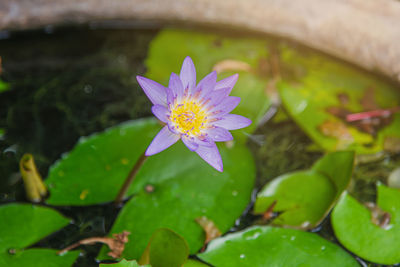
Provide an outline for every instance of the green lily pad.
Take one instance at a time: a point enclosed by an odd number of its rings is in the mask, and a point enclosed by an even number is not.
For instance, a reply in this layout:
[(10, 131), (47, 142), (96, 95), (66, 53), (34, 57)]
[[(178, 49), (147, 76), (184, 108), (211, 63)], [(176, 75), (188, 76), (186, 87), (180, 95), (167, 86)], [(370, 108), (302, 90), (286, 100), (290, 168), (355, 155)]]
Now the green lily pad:
[(282, 213), (271, 222), (276, 225), (283, 225), (303, 228), (308, 229), (316, 227), (327, 215), (342, 193), (347, 187), (350, 181), (352, 173), (354, 161), (354, 152), (342, 151), (340, 152), (334, 152), (326, 155), (315, 163), (311, 170), (305, 171), (299, 171), (277, 177), (269, 183), (261, 190), (257, 196), (254, 208), (254, 212), (257, 214), (263, 213), (276, 201), (273, 211)]
[[(145, 248), (154, 231), (160, 228), (169, 228), (181, 236), (187, 241), (191, 253), (195, 253), (203, 246), (205, 239), (205, 233), (195, 219), (204, 216), (213, 221), (221, 232), (225, 232), (233, 226), (235, 221), (245, 209), (250, 200), (255, 178), (255, 168), (252, 156), (245, 146), (237, 144), (230, 148), (221, 143), (219, 147), (224, 163), (224, 172), (220, 173), (212, 168), (195, 154), (186, 148), (183, 143), (179, 142), (165, 151), (151, 157), (139, 172), (133, 187), (140, 190), (125, 204), (113, 226), (110, 234), (120, 232), (124, 230), (132, 232), (122, 257), (129, 259), (138, 259)], [(108, 249), (104, 247), (99, 256), (100, 260), (106, 258)], [(146, 185), (151, 185), (152, 191), (145, 190)]]
[(135, 162), (145, 150), (161, 127), (155, 119), (143, 119), (125, 123), (109, 129), (102, 133), (94, 134), (89, 137), (81, 138), (73, 150), (63, 157), (51, 167), (48, 177), (45, 181), (50, 191), (50, 196), (46, 203), (53, 205), (88, 205), (106, 202), (114, 200), (119, 190)]
[(371, 221), (371, 213), (369, 209), (361, 204), (348, 194), (344, 194), (334, 209), (331, 216), (332, 225), (336, 236), (343, 246), (360, 257), (373, 262), (390, 265), (400, 263), (400, 245), (399, 241), (400, 237), (400, 190), (379, 184), (378, 189), (377, 204), (379, 208), (391, 215), (390, 224), (382, 228)]
[(242, 115), (253, 120), (253, 124), (242, 131), (249, 132), (254, 130), (257, 124), (271, 104), (265, 93), (269, 77), (258, 74), (258, 69), (261, 62), (266, 61), (268, 54), (267, 45), (266, 41), (248, 38), (233, 38), (223, 37), (211, 34), (189, 31), (167, 29), (161, 31), (151, 43), (146, 63), (148, 70), (146, 76), (167, 86), (171, 72), (179, 73), (183, 61), (186, 56), (190, 56), (193, 60), (196, 67), (197, 83), (206, 75), (211, 72), (216, 64), (226, 60), (231, 60), (246, 65), (249, 69), (236, 67), (235, 64), (218, 75), (219, 80), (225, 78), (235, 73), (239, 73), (239, 78), (231, 94), (232, 95), (241, 97), (242, 101), (233, 113)]
[(100, 267), (150, 267), (152, 266), (145, 264), (147, 265), (139, 265), (136, 260), (128, 261), (126, 259), (122, 259), (121, 261), (117, 263), (105, 264), (100, 264)]
[(79, 255), (79, 251), (71, 252), (61, 256), (56, 255), (57, 250), (45, 249), (29, 249), (25, 250), (25, 248), (37, 242), (46, 236), (54, 232), (67, 225), (71, 221), (57, 212), (49, 208), (31, 205), (32, 204), (8, 204), (0, 207), (0, 239), (0, 266), (71, 266), (72, 264)]
[[(285, 46), (282, 50), (282, 62), (302, 74), (293, 81), (285, 80), (279, 84), (281, 98), (286, 109), (298, 125), (322, 148), (327, 151), (332, 151), (346, 149), (353, 149), (358, 153), (374, 153), (382, 150), (385, 136), (400, 137), (400, 114), (395, 114), (392, 123), (377, 130), (375, 138), (370, 132), (362, 131), (353, 124), (345, 122), (343, 118), (328, 111), (328, 109), (345, 109), (352, 113), (375, 109), (393, 108), (400, 105), (400, 93), (395, 87), (370, 74), (341, 63), (333, 61), (325, 57), (299, 53)], [(373, 100), (364, 100), (368, 97)], [(361, 104), (363, 102), (374, 102)]]
[(215, 266), (222, 267), (237, 267), (272, 266), (339, 266), (360, 266), (355, 259), (338, 246), (326, 240), (315, 234), (292, 229), (278, 228), (266, 226), (255, 226), (247, 229), (243, 231), (234, 233), (212, 241), (205, 252), (197, 255), (203, 260)]
[(187, 244), (185, 240), (180, 236), (174, 232), (166, 228), (162, 228), (155, 231), (155, 232), (152, 236), (146, 249), (142, 255), (139, 261), (140, 264), (149, 264), (153, 267), (172, 267), (181, 266), (185, 263), (188, 258), (189, 254), (189, 249)]

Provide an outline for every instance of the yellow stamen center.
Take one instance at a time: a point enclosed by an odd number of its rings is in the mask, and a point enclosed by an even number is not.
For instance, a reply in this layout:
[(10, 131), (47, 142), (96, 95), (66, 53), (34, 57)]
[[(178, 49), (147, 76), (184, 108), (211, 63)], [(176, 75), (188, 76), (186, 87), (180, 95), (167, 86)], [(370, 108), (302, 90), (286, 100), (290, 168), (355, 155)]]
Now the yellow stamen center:
[(170, 119), (175, 125), (177, 131), (183, 134), (187, 134), (190, 136), (197, 136), (201, 135), (201, 131), (205, 128), (207, 121), (207, 112), (203, 108), (203, 106), (193, 101), (188, 99), (183, 101), (182, 103), (178, 104), (171, 108), (171, 112)]

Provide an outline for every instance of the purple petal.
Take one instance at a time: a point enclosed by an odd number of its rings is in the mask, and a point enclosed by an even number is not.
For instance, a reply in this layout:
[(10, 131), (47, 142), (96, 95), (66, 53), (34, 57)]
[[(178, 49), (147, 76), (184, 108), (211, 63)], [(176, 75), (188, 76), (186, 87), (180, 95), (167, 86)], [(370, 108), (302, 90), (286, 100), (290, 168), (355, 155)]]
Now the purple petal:
[(169, 130), (167, 126), (165, 126), (156, 136), (153, 140), (149, 147), (147, 149), (145, 153), (146, 156), (150, 156), (158, 153), (164, 150), (169, 147), (175, 143), (179, 140), (180, 136), (175, 134), (170, 131)]
[(211, 106), (215, 106), (222, 102), (222, 100), (228, 96), (232, 89), (233, 88), (220, 88), (222, 89), (215, 90), (210, 93), (209, 98), (205, 101), (207, 101), (207, 104), (205, 104), (206, 109), (207, 108)]
[(166, 88), (167, 103), (169, 108), (171, 108), (170, 106), (175, 104), (176, 97), (174, 93), (171, 88)]
[(160, 105), (156, 105), (152, 106), (152, 111), (155, 116), (161, 121), (165, 123), (169, 122), (168, 121), (168, 117), (167, 117), (169, 113), (168, 109), (164, 106)]
[(237, 81), (239, 75), (237, 74), (235, 74), (231, 76), (222, 80), (217, 82), (215, 87), (215, 91), (216, 90), (223, 88), (228, 88), (232, 89)]
[(223, 171), (223, 165), (221, 157), (217, 147), (213, 142), (213, 146), (209, 147), (205, 146), (199, 146), (197, 150), (195, 152), (204, 160), (209, 164), (216, 169), (221, 172)]
[(159, 104), (160, 105), (166, 105), (166, 87), (156, 82), (146, 78), (145, 77), (137, 76), (137, 80), (139, 84), (151, 102), (155, 105)]
[(175, 96), (180, 100), (182, 98), (183, 94), (183, 87), (182, 82), (178, 75), (174, 73), (172, 73), (170, 77), (169, 84), (169, 88), (173, 91)]
[(188, 88), (189, 92), (191, 92), (195, 90), (196, 84), (196, 72), (195, 67), (191, 58), (190, 57), (186, 57), (182, 65), (181, 71), (180, 73), (180, 77), (184, 89)]
[(198, 149), (199, 146), (200, 145), (195, 142), (191, 138), (186, 136), (187, 135), (182, 135), (182, 138), (181, 138), (183, 142), (188, 148), (189, 150), (194, 151), (197, 149)]
[(209, 93), (213, 91), (215, 87), (216, 83), (217, 75), (216, 71), (213, 71), (202, 79), (197, 86), (195, 93), (195, 98), (196, 96), (200, 99), (202, 99), (204, 97), (209, 95)]
[(178, 132), (176, 128), (176, 127), (173, 122), (172, 122), (169, 120), (168, 119), (167, 125), (169, 129), (169, 131), (175, 134), (181, 135), (180, 134), (179, 130)]
[(196, 139), (192, 140), (200, 146), (213, 147), (215, 143), (214, 142), (208, 135), (202, 135), (202, 136), (195, 138)]
[(221, 101), (221, 103), (210, 109), (210, 112), (214, 113), (215, 115), (211, 117), (220, 117), (230, 112), (234, 109), (235, 109), (241, 100), (240, 97), (229, 96), (227, 97)]
[(219, 127), (214, 127), (207, 130), (207, 134), (209, 135), (211, 139), (217, 142), (221, 142), (233, 140), (233, 137), (229, 131), (223, 128)]
[(224, 128), (228, 130), (232, 130), (239, 129), (249, 126), (252, 122), (251, 120), (242, 116), (234, 114), (227, 114), (219, 120), (213, 123), (214, 126), (216, 126)]

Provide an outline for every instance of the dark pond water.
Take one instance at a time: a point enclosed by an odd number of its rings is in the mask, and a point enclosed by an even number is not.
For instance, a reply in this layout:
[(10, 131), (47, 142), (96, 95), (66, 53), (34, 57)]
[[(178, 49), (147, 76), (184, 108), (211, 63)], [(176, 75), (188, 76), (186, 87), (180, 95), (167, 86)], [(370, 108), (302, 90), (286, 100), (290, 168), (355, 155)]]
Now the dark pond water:
[[(19, 202), (27, 202), (19, 170), (18, 163), (23, 154), (28, 152), (33, 154), (40, 173), (45, 177), (51, 164), (72, 148), (79, 138), (128, 120), (151, 115), (151, 105), (136, 82), (135, 75), (143, 75), (146, 70), (144, 63), (149, 43), (157, 35), (157, 30), (97, 29), (76, 28), (57, 30), (53, 32), (40, 31), (17, 33), (11, 33), (7, 39), (0, 40), (0, 54), (2, 61), (2, 79), (11, 85), (11, 90), (0, 94), (0, 128), (5, 129), (5, 134), (0, 141), (0, 203)], [(319, 152), (310, 152), (307, 148), (312, 142), (292, 121), (276, 122), (270, 121), (259, 128), (249, 141), (249, 145), (255, 157), (257, 166), (258, 188), (274, 177), (290, 171), (307, 168), (323, 154)], [(83, 207), (62, 207), (57, 209), (75, 221), (69, 226), (35, 245), (60, 249), (83, 238), (93, 236), (102, 236), (107, 234), (119, 210), (110, 205)], [(356, 179), (352, 185), (353, 193), (361, 200), (374, 200), (376, 195), (374, 183), (378, 180), (384, 181), (390, 171), (400, 160), (399, 155), (356, 168), (355, 175)], [(98, 266), (94, 259), (100, 249), (100, 245), (82, 247), (84, 253), (74, 266)], [(335, 241), (329, 219), (325, 219), (321, 226), (314, 230), (327, 239)], [(240, 229), (253, 223), (257, 218), (248, 213), (236, 224), (235, 229)]]

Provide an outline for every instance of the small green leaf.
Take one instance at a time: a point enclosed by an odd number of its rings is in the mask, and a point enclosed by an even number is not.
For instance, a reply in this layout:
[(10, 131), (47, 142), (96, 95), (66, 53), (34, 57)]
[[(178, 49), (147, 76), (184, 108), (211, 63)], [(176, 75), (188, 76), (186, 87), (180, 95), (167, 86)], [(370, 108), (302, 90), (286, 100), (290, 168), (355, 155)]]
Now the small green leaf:
[(292, 229), (278, 228), (266, 226), (255, 226), (247, 229), (243, 231), (230, 234), (212, 241), (205, 252), (198, 255), (198, 257), (214, 266), (225, 267), (283, 266), (330, 266), (335, 267), (339, 266), (344, 267), (349, 266), (353, 267), (360, 266), (355, 259), (338, 246), (326, 240), (315, 234)]
[(253, 120), (253, 124), (242, 131), (251, 132), (256, 128), (257, 124), (271, 104), (265, 93), (269, 77), (259, 73), (259, 66), (262, 62), (267, 60), (268, 53), (266, 41), (248, 38), (231, 38), (223, 37), (212, 34), (189, 31), (167, 29), (160, 32), (154, 40), (152, 41), (146, 62), (148, 69), (146, 76), (167, 86), (171, 72), (179, 73), (181, 65), (185, 57), (190, 56), (193, 60), (196, 67), (197, 83), (206, 75), (211, 72), (216, 64), (224, 60), (232, 60), (249, 66), (252, 70), (248, 71), (233, 68), (218, 75), (218, 79), (222, 79), (239, 72), (239, 78), (231, 94), (232, 95), (241, 97), (241, 102), (238, 106), (232, 113), (242, 115)]
[(9, 204), (0, 206), (0, 230), (0, 252), (6, 252), (10, 249), (22, 249), (35, 243), (46, 236), (60, 229), (68, 224), (70, 220), (66, 218), (54, 210), (44, 207), (27, 204)]
[(351, 178), (354, 161), (354, 153), (346, 151), (329, 153), (315, 163), (311, 170), (307, 171), (299, 171), (277, 177), (265, 186), (258, 194), (255, 203), (254, 212), (259, 214), (264, 212), (276, 201), (273, 211), (278, 212), (282, 212), (277, 218), (273, 220), (273, 224), (300, 227), (306, 229), (314, 228), (325, 218), (342, 193), (347, 187)]
[(280, 225), (284, 225), (297, 226), (305, 228), (313, 228), (323, 217), (334, 199), (335, 193), (335, 188), (329, 179), (325, 176), (313, 171), (300, 171), (289, 174), (280, 176), (265, 186), (262, 191), (258, 194), (254, 209), (255, 213), (263, 213), (275, 201), (277, 201), (273, 210), (276, 212), (282, 212), (273, 222), (273, 224)]
[(8, 204), (0, 207), (0, 242), (0, 266), (9, 266), (13, 267), (26, 266), (38, 267), (45, 266), (50, 266), (69, 267), (79, 255), (79, 251), (69, 252), (62, 256), (57, 255), (57, 251), (49, 249), (29, 249), (25, 250), (25, 248), (32, 245), (48, 235), (58, 230), (68, 224), (69, 220), (57, 212), (49, 208), (27, 204)]
[(371, 221), (371, 213), (369, 209), (355, 200), (354, 198), (347, 194), (343, 195), (333, 211), (331, 217), (332, 224), (335, 234), (344, 247), (364, 259), (381, 264), (385, 264), (390, 265), (400, 263), (400, 245), (399, 241), (400, 237), (400, 190), (383, 186), (385, 185), (379, 184), (378, 189), (377, 205), (384, 211), (391, 215), (390, 224), (386, 227), (382, 228)]
[(150, 267), (152, 266), (145, 264), (147, 265), (140, 265), (135, 261), (137, 260), (127, 261), (126, 259), (122, 259), (121, 261), (117, 263), (105, 264), (100, 264), (100, 266), (98, 267)]
[[(195, 220), (199, 217), (204, 216), (213, 221), (218, 229), (223, 233), (227, 231), (233, 226), (235, 221), (242, 213), (250, 201), (255, 179), (255, 168), (253, 159), (249, 150), (241, 144), (236, 144), (229, 148), (222, 142), (219, 147), (224, 164), (224, 172), (220, 173), (212, 168), (195, 153), (187, 149), (183, 143), (179, 142), (161, 153), (150, 157), (139, 172), (133, 184), (133, 189), (136, 193), (125, 205), (119, 214), (112, 228), (111, 233), (117, 233), (125, 230), (132, 233), (126, 246), (122, 257), (129, 259), (139, 259), (154, 231), (160, 228), (168, 228), (180, 235), (187, 241), (191, 253), (195, 253), (204, 245), (205, 235), (204, 231)], [(107, 258), (107, 249), (103, 248), (99, 256), (100, 259)], [(145, 190), (149, 187), (153, 190)]]
[(183, 265), (187, 259), (189, 255), (189, 249), (187, 244), (185, 240), (180, 236), (174, 232), (166, 228), (162, 228), (155, 231), (150, 240), (146, 248), (139, 261), (140, 264), (149, 264), (153, 267), (178, 267)]

